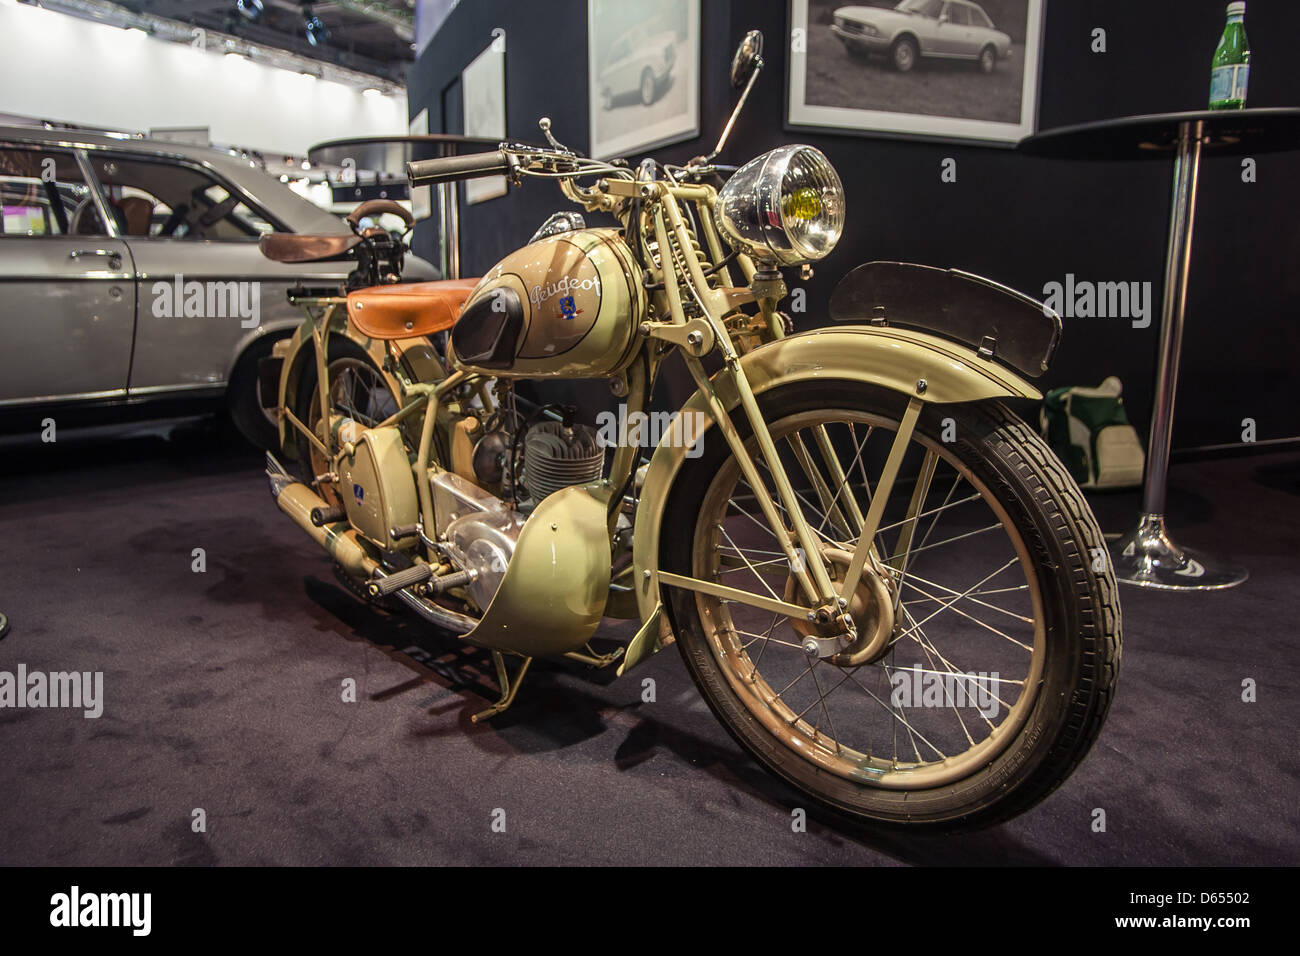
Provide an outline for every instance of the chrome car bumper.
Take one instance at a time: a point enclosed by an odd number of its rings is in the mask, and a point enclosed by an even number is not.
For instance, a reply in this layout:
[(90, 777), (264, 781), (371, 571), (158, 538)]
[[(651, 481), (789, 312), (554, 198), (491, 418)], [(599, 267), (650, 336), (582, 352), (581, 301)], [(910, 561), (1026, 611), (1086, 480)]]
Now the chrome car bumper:
[(880, 35), (866, 35), (849, 30), (833, 23), (830, 28), (833, 34), (844, 41), (874, 52), (885, 52), (889, 49), (890, 43), (888, 38)]

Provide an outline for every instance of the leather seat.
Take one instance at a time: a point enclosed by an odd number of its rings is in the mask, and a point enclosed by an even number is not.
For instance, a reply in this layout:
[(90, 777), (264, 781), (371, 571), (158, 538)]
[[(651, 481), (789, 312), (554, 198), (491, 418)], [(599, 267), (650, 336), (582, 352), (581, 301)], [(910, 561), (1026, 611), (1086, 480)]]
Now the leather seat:
[(476, 278), (465, 278), (378, 286), (357, 290), (348, 294), (347, 299), (349, 317), (357, 330), (373, 339), (387, 340), (432, 335), (452, 328), (459, 317), (462, 306), (480, 280)]
[(266, 258), (283, 263), (297, 263), (327, 261), (343, 257), (362, 241), (362, 236), (348, 233), (317, 235), (310, 234), (270, 233), (259, 237), (259, 249)]

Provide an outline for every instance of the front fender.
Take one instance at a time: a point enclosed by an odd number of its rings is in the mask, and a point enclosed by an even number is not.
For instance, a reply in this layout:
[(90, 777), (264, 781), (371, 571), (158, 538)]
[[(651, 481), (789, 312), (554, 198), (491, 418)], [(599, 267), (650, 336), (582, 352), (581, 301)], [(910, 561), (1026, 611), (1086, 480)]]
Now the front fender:
[[(980, 357), (974, 350), (916, 330), (870, 326), (834, 326), (779, 339), (752, 351), (739, 362), (756, 396), (781, 386), (802, 381), (832, 380), (874, 384), (934, 405), (997, 398), (1041, 399), (1041, 393), (1014, 372)], [(642, 621), (651, 621), (659, 612), (658, 558), (664, 510), (670, 491), (688, 451), (678, 429), (667, 430), (649, 463), (635, 518), (634, 558), (636, 595)], [(732, 374), (725, 367), (711, 379), (722, 405), (731, 413), (741, 404)], [(695, 441), (707, 441), (713, 425), (703, 396), (698, 390), (681, 410), (708, 425)], [(638, 660), (656, 651), (658, 642), (640, 641)], [(625, 668), (635, 665), (630, 648)]]

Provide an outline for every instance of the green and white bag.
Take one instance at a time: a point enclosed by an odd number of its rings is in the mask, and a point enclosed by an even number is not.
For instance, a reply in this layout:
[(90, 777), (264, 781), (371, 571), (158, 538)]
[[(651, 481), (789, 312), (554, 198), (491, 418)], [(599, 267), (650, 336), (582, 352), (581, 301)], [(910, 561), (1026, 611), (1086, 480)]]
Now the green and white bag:
[(1052, 390), (1045, 396), (1040, 412), (1040, 430), (1056, 454), (1082, 488), (1109, 489), (1133, 487), (1141, 484), (1144, 470), (1144, 451), (1135, 431), (1128, 421), (1121, 396), (1122, 384), (1116, 376), (1109, 376), (1097, 388), (1065, 387)]

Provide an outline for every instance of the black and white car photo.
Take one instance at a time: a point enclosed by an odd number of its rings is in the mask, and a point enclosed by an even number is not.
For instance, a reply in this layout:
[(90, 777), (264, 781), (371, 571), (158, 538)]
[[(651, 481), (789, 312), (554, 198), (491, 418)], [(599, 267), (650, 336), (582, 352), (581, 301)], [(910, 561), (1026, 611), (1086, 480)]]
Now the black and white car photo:
[(875, 133), (1012, 143), (1035, 130), (1043, 0), (864, 0), (846, 5), (842, 0), (792, 0), (791, 13), (795, 43), (791, 56), (788, 117), (791, 127), (827, 127)]

